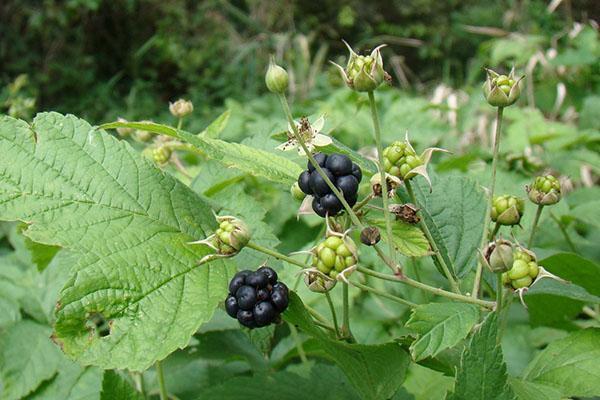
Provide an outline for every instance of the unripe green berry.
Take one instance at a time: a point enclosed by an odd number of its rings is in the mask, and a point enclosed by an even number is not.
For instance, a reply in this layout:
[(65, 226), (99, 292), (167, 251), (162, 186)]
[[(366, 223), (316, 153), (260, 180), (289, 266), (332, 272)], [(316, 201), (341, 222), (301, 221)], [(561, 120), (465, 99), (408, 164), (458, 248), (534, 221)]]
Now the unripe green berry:
[(291, 186), (290, 191), (290, 192), (293, 198), (295, 198), (297, 200), (303, 200), (306, 196), (306, 195), (300, 188), (298, 183), (296, 182)]
[(344, 259), (342, 256), (338, 255), (337, 254), (334, 267), (336, 271), (341, 272), (346, 268), (346, 264)]
[(318, 254), (319, 259), (330, 269), (334, 266), (335, 262), (336, 255), (335, 251), (327, 247), (325, 247), (321, 249), (321, 250)]
[(536, 278), (539, 272), (539, 267), (535, 261), (531, 261), (527, 264), (529, 265), (528, 273), (531, 278)]
[(172, 152), (171, 149), (165, 146), (161, 146), (154, 148), (152, 151), (152, 155), (153, 159), (157, 164), (162, 165), (166, 164), (169, 160), (171, 156)]
[(337, 248), (336, 253), (339, 255), (345, 257), (351, 256), (352, 254), (352, 253), (345, 244), (342, 244)]
[(525, 277), (511, 281), (511, 285), (516, 289), (524, 288), (525, 287), (529, 287), (533, 281), (531, 277), (527, 275)]
[(324, 245), (329, 248), (333, 250), (337, 250), (339, 247), (343, 245), (343, 241), (340, 237), (334, 236), (330, 236), (325, 240)]
[(492, 205), (491, 216), (492, 220), (502, 225), (516, 225), (520, 222), (524, 209), (524, 201), (514, 196), (506, 195), (494, 197)]
[(322, 262), (324, 261), (318, 260), (316, 266), (319, 271), (325, 274), (328, 274), (331, 270), (331, 268), (325, 265), (326, 264)]
[(512, 267), (508, 272), (508, 275), (511, 280), (514, 280), (522, 278), (528, 275), (529, 271), (529, 267), (528, 263), (522, 260), (515, 260)]
[(561, 188), (559, 180), (555, 177), (550, 175), (536, 177), (531, 187), (527, 187), (528, 197), (534, 203), (540, 205), (551, 205), (557, 203), (561, 198)]

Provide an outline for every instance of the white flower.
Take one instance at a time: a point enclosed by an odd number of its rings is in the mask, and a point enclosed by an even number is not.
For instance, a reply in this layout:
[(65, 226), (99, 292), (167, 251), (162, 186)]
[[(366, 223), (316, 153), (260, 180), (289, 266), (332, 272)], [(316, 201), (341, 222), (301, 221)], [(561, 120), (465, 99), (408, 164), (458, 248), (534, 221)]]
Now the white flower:
[[(316, 147), (323, 147), (332, 143), (332, 138), (324, 134), (320, 133), (324, 125), (324, 117), (320, 116), (312, 125), (306, 117), (301, 118), (298, 122), (295, 122), (298, 133), (306, 145), (306, 146), (311, 153)], [(297, 148), (300, 155), (302, 156), (306, 155), (300, 143), (296, 140), (292, 126), (288, 124), (288, 141), (278, 146), (277, 149), (284, 151), (288, 151)]]

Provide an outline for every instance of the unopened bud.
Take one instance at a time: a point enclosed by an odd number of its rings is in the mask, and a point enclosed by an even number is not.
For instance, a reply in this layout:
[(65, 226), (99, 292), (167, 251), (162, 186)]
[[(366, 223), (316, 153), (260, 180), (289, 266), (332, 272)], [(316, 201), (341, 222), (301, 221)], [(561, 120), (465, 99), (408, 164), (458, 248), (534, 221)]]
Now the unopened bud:
[(169, 160), (172, 154), (172, 150), (169, 147), (165, 146), (158, 146), (152, 150), (152, 157), (155, 162), (160, 165), (162, 165), (166, 164)]
[(515, 73), (513, 68), (508, 76), (499, 74), (487, 68), (487, 77), (483, 87), (484, 96), (489, 104), (495, 107), (506, 107), (515, 103), (521, 95), (521, 84), (523, 77), (516, 78)]
[(526, 187), (529, 199), (534, 203), (540, 205), (553, 205), (560, 201), (561, 197), (561, 185), (557, 178), (551, 175), (544, 176), (540, 176), (536, 177), (531, 187)]
[(270, 91), (277, 94), (283, 94), (287, 89), (289, 80), (287, 71), (283, 68), (275, 63), (273, 56), (270, 61), (269, 66), (267, 72), (265, 76), (265, 82), (268, 89)]
[(488, 245), (485, 251), (485, 257), (492, 272), (505, 272), (511, 269), (513, 264), (513, 249), (512, 244), (508, 241), (499, 239)]
[(180, 99), (173, 103), (169, 103), (169, 107), (170, 113), (174, 116), (178, 118), (182, 118), (188, 115), (193, 112), (194, 107), (192, 102), (184, 99)]
[(514, 196), (506, 195), (494, 197), (491, 213), (492, 221), (496, 222), (501, 225), (518, 225), (524, 212), (524, 201), (521, 199)]

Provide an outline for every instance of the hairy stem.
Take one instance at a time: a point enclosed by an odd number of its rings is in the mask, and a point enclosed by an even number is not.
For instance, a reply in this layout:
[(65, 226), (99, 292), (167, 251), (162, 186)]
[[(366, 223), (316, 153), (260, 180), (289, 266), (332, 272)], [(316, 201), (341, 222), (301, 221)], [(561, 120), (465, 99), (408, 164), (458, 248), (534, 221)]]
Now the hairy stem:
[(358, 266), (357, 270), (362, 273), (368, 275), (381, 279), (405, 284), (436, 295), (463, 302), (482, 306), (489, 309), (493, 309), (497, 303), (474, 298), (464, 295), (451, 292), (422, 283), (405, 276), (398, 275), (391, 275), (373, 271), (367, 268)]
[(156, 360), (155, 365), (158, 381), (159, 386), (160, 400), (168, 400), (168, 393), (167, 391), (165, 382), (163, 369), (161, 364), (158, 360), (157, 362)]
[(331, 298), (329, 291), (326, 291), (325, 294), (331, 313), (335, 331), (337, 339), (338, 338), (342, 337), (341, 336), (337, 319), (337, 317), (334, 305)]
[[(445, 261), (434, 239), (425, 222), (424, 218), (421, 218), (419, 223), (422, 230), (427, 238), (437, 260), (443, 271), (445, 276), (449, 282), (451, 287), (454, 292), (460, 294), (460, 290), (458, 284), (451, 273), (448, 266)], [(404, 182), (408, 194), (412, 202), (418, 207), (419, 205), (409, 180), (405, 180)]]
[(533, 223), (532, 224), (530, 235), (528, 242), (528, 246), (526, 247), (530, 248), (532, 247), (535, 234), (538, 223), (544, 206), (540, 203), (537, 208)]
[(392, 217), (388, 207), (389, 202), (388, 195), (389, 192), (384, 165), (383, 148), (381, 141), (381, 132), (379, 118), (374, 93), (375, 92), (371, 91), (368, 94), (374, 130), (374, 136), (377, 149), (378, 157), (379, 171), (382, 189), (383, 212), (385, 220), (387, 236), (388, 236), (389, 254), (392, 261), (396, 261), (396, 255), (392, 237), (393, 239), (392, 224)]
[[(503, 107), (497, 107), (496, 123), (493, 146), (492, 170), (489, 194), (484, 222), (484, 227), (480, 244), (481, 250), (484, 246), (488, 236), (488, 232), (495, 188), (498, 153), (500, 142), (501, 125), (503, 114)], [(483, 265), (480, 260), (477, 265), (473, 288), (471, 295), (475, 298), (478, 298), (480, 288)]]
[(418, 304), (409, 301), (399, 297), (390, 294), (381, 290), (371, 287), (355, 282), (349, 281), (349, 284), (363, 291), (370, 292), (374, 294), (388, 299), (393, 301), (407, 306), (413, 308), (418, 306)]

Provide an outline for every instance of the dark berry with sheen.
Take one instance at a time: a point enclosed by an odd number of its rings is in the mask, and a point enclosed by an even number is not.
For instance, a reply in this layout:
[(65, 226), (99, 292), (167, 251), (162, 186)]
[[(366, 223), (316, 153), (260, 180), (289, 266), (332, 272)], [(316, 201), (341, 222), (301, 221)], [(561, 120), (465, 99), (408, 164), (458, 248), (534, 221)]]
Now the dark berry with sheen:
[[(318, 153), (313, 156), (315, 160), (320, 167), (325, 167), (328, 156), (326, 154), (322, 153)], [(307, 168), (309, 172), (311, 172), (315, 170), (315, 169), (309, 159), (307, 162)]]
[(305, 194), (310, 195), (313, 193), (309, 183), (311, 174), (309, 170), (304, 170), (300, 175), (298, 179), (298, 184), (300, 188)]
[(342, 176), (347, 175), (352, 173), (352, 161), (346, 155), (338, 154), (331, 154), (327, 159), (325, 166), (329, 170), (336, 176)]

